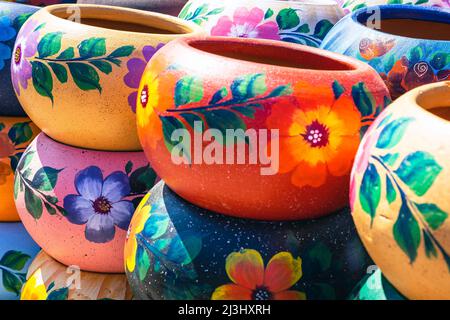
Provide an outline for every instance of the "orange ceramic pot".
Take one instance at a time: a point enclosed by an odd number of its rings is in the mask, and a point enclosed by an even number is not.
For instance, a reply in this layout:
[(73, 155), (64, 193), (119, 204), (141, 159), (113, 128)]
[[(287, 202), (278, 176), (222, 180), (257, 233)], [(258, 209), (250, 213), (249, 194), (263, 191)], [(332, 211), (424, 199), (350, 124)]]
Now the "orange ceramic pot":
[(119, 151), (141, 150), (134, 123), (135, 118), (134, 114), (137, 90), (141, 76), (147, 62), (158, 49), (171, 40), (200, 32), (200, 28), (196, 25), (171, 16), (125, 8), (93, 5), (56, 5), (43, 8), (25, 23), (18, 36), (13, 50), (14, 60), (11, 64), (12, 79), (16, 94), (24, 109), (37, 126), (54, 139), (70, 145), (98, 150)]
[(399, 98), (377, 118), (368, 131), (359, 149), (352, 174), (350, 195), (354, 220), (364, 245), (387, 279), (405, 296), (410, 299), (450, 299), (450, 162), (450, 81), (423, 86), (413, 90)]
[(81, 271), (74, 266), (69, 267), (59, 263), (48, 255), (42, 250), (36, 257), (30, 266), (28, 270), (27, 280), (22, 289), (21, 296), (21, 300), (130, 300), (132, 295), (127, 282), (125, 274), (108, 274), (94, 273)]
[(13, 189), (14, 191), (14, 172), (21, 157), (27, 146), (38, 133), (38, 129), (28, 118), (16, 117), (0, 117), (0, 222), (9, 221), (20, 221), (14, 202)]
[(24, 226), (41, 248), (58, 261), (66, 265), (77, 265), (81, 270), (105, 273), (123, 273), (123, 254), (126, 231), (135, 209), (145, 193), (152, 187), (156, 179), (154, 171), (150, 168), (143, 152), (109, 152), (80, 149), (58, 143), (41, 133), (27, 149), (17, 167), (15, 181), (16, 206)]
[(368, 126), (389, 101), (389, 94), (380, 77), (369, 66), (354, 59), (308, 47), (267, 40), (214, 37), (187, 39), (173, 42), (156, 54), (147, 67), (140, 84), (137, 114), (138, 133), (145, 152), (155, 170), (171, 189), (190, 202), (210, 210), (231, 215), (259, 219), (297, 219), (319, 217), (343, 207), (348, 203), (348, 184), (351, 165), (362, 135)]

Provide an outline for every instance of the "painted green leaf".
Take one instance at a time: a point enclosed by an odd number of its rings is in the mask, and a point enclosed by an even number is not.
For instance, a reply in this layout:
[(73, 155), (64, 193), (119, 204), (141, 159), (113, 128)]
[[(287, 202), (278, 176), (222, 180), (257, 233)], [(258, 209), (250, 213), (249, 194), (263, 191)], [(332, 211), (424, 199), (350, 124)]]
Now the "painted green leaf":
[(434, 230), (435, 230), (439, 229), (441, 225), (445, 222), (448, 217), (448, 214), (438, 207), (437, 205), (429, 203), (424, 203), (426, 204), (416, 204), (416, 206), (425, 219), (425, 220), (430, 227)]
[(2, 269), (2, 278), (3, 286), (5, 290), (14, 294), (17, 296), (19, 296), (23, 283), (18, 277), (8, 270)]
[(224, 8), (217, 8), (215, 9), (214, 9), (210, 11), (205, 15), (209, 16), (216, 15), (221, 13), (226, 9)]
[(384, 60), (384, 69), (387, 74), (393, 67), (396, 61), (395, 56), (394, 54), (390, 53), (388, 53), (383, 60)]
[(157, 212), (152, 212), (149, 218), (145, 224), (142, 233), (145, 237), (145, 238), (154, 240), (159, 238), (164, 235), (167, 231), (169, 226), (170, 221), (167, 215), (163, 213)]
[(98, 73), (93, 67), (89, 65), (84, 63), (80, 63), (70, 62), (68, 64), (70, 72), (77, 86), (82, 90), (97, 90), (101, 93), (102, 89), (99, 83), (100, 79)]
[(75, 55), (74, 52), (74, 48), (72, 47), (70, 47), (66, 49), (56, 58), (59, 60), (66, 60), (73, 59)]
[(53, 103), (53, 97), (52, 93), (53, 87), (53, 79), (51, 73), (49, 69), (46, 65), (41, 62), (37, 61), (31, 61), (32, 69), (32, 75), (33, 85), (36, 91), (42, 96), (50, 98)]
[(20, 158), (24, 154), (19, 152), (19, 153), (13, 155), (9, 157), (10, 161), (10, 165), (13, 172), (15, 172), (19, 162), (20, 162)]
[(15, 144), (13, 145), (18, 145), (22, 144), (31, 140), (33, 133), (30, 124), (29, 120), (28, 122), (15, 123), (10, 129), (8, 132), (8, 136), (10, 140)]
[(377, 129), (385, 125), (392, 117), (392, 113), (388, 113), (387, 115), (386, 113), (384, 117), (377, 126)]
[(62, 300), (66, 300), (68, 299), (69, 289), (67, 288), (63, 288), (52, 291), (48, 295), (47, 300), (53, 300), (53, 301), (57, 300), (61, 301)]
[(336, 80), (335, 80), (332, 85), (332, 88), (334, 93), (335, 99), (337, 99), (343, 94), (345, 90), (340, 83)]
[(267, 8), (267, 10), (264, 17), (265, 20), (273, 16), (274, 12), (270, 7), (268, 10)]
[(34, 219), (38, 220), (42, 216), (43, 210), (42, 202), (40, 198), (36, 196), (32, 190), (27, 186), (25, 186), (24, 195), (25, 202), (27, 211), (32, 215)]
[(412, 47), (409, 53), (410, 57), (409, 62), (410, 60), (410, 65), (413, 65), (421, 60), (423, 60), (422, 59), (424, 55), (423, 49), (421, 46)]
[(116, 49), (110, 54), (109, 55), (108, 57), (115, 58), (127, 57), (132, 54), (135, 49), (135, 47), (130, 45), (128, 46), (123, 46)]
[(19, 30), (20, 30), (23, 25), (33, 13), (24, 13), (26, 14), (21, 14), (14, 19), (13, 25), (14, 29)]
[(79, 53), (82, 58), (86, 59), (94, 57), (98, 57), (103, 56), (106, 54), (106, 42), (105, 38), (100, 38), (94, 37), (88, 39), (81, 42), (78, 46)]
[(367, 116), (371, 115), (374, 111), (376, 107), (376, 103), (374, 98), (367, 87), (363, 82), (359, 82), (352, 87), (352, 91), (351, 93), (355, 104), (359, 110), (362, 116)]
[(279, 29), (284, 30), (290, 29), (294, 28), (299, 25), (300, 21), (300, 20), (295, 10), (291, 8), (285, 8), (280, 11), (277, 16), (276, 19)]
[(397, 243), (405, 254), (409, 257), (411, 263), (413, 263), (417, 256), (417, 250), (419, 246), (421, 238), (421, 233), (419, 225), (417, 221), (414, 217), (404, 198), (398, 217), (394, 225), (393, 230), (394, 237)]
[(45, 167), (40, 168), (35, 174), (31, 184), (33, 188), (42, 191), (50, 191), (54, 189), (56, 185), (58, 179), (58, 175), (62, 170), (58, 170), (47, 166), (43, 166)]
[(27, 149), (24, 154), (21, 158), (20, 162), (18, 166), (18, 170), (20, 170), (20, 171), (28, 167), (28, 166), (31, 162), (35, 154), (35, 151)]
[(132, 161), (128, 161), (125, 166), (125, 172), (128, 174), (126, 175), (130, 174), (133, 168), (133, 163)]
[(48, 203), (46, 202), (44, 202), (44, 205), (46, 209), (50, 216), (51, 215), (56, 215), (57, 213), (56, 209)]
[(21, 271), (25, 266), (31, 257), (28, 255), (18, 251), (11, 250), (11, 251), (6, 252), (3, 256), (0, 261), (0, 265), (16, 271)]
[(246, 130), (246, 124), (236, 113), (229, 110), (223, 109), (214, 110), (203, 112), (205, 118), (209, 129), (217, 129), (221, 131), (224, 137), (226, 135), (226, 129), (241, 129)]
[(188, 13), (190, 8), (192, 5), (192, 3), (190, 2), (186, 4), (182, 9), (178, 16), (179, 18), (184, 19), (186, 18), (187, 14)]
[(268, 96), (268, 98), (273, 97), (283, 96), (292, 94), (293, 90), (292, 91), (292, 87), (289, 83), (288, 85), (283, 85), (279, 86), (272, 90), (272, 91)]
[(425, 250), (426, 255), (428, 258), (437, 257), (437, 253), (438, 254), (435, 246), (431, 238), (426, 230), (423, 230), (423, 234)]
[(47, 34), (40, 40), (38, 45), (37, 48), (39, 56), (39, 58), (45, 58), (54, 55), (60, 51), (61, 49), (61, 41), (63, 33), (61, 32), (53, 32)]
[(389, 204), (395, 201), (396, 197), (396, 192), (391, 181), (391, 178), (388, 176), (386, 176), (386, 197), (388, 201)]
[(267, 91), (265, 80), (265, 74), (250, 74), (252, 75), (247, 75), (236, 78), (231, 85), (231, 90), (234, 100), (239, 101), (244, 101), (262, 94)]
[(381, 180), (378, 172), (376, 168), (373, 164), (369, 163), (369, 164), (363, 176), (362, 182), (361, 182), (359, 198), (363, 210), (371, 216), (372, 221), (376, 214), (376, 210), (379, 204), (380, 199), (381, 195)]
[(397, 160), (399, 156), (399, 153), (393, 153), (395, 154), (388, 153), (388, 154), (381, 156), (381, 158), (385, 164), (387, 164), (391, 166), (393, 166)]
[(112, 72), (112, 68), (111, 64), (106, 61), (102, 61), (98, 60), (99, 61), (91, 61), (90, 63), (96, 67), (102, 72), (106, 74), (110, 74)]
[(434, 54), (433, 57), (430, 62), (431, 65), (434, 69), (439, 70), (443, 69), (446, 65), (450, 63), (450, 53), (444, 52), (438, 52)]
[(321, 20), (316, 24), (314, 31), (314, 37), (318, 38), (322, 40), (323, 40), (333, 26), (333, 24), (329, 21), (325, 19)]
[(410, 123), (414, 121), (414, 119), (409, 117), (403, 117), (394, 120), (386, 125), (380, 133), (379, 138), (376, 145), (377, 148), (386, 149), (392, 148), (398, 144), (403, 137), (407, 128)]
[(144, 280), (147, 274), (150, 267), (150, 258), (148, 254), (147, 250), (143, 249), (144, 248), (139, 247), (136, 257), (137, 261), (138, 272), (139, 278), (142, 282)]
[(57, 78), (61, 83), (66, 83), (68, 79), (68, 76), (66, 68), (62, 65), (57, 63), (50, 62), (49, 64)]
[(19, 192), (22, 190), (23, 190), (23, 183), (20, 178), (18, 174), (16, 174), (14, 181), (14, 199), (17, 200)]
[(212, 105), (217, 103), (223, 99), (228, 95), (228, 91), (226, 87), (223, 87), (217, 91), (213, 96), (210, 101), (209, 104)]
[(329, 248), (325, 244), (321, 242), (316, 242), (307, 252), (307, 259), (309, 259), (309, 264), (315, 269), (321, 272), (323, 272), (329, 269), (331, 265), (332, 258), (332, 254)]
[(232, 111), (233, 110), (249, 118), (254, 119), (255, 117), (256, 110), (254, 107), (250, 106), (239, 106), (235, 107), (232, 107)]
[(193, 76), (185, 76), (177, 81), (175, 89), (175, 104), (178, 108), (178, 106), (196, 102), (200, 101), (203, 97), (204, 92), (203, 89), (203, 83), (201, 79), (197, 77)]
[[(188, 123), (191, 128), (195, 128), (195, 122), (201, 122), (203, 125), (203, 121), (201, 117), (196, 114), (192, 113), (181, 113), (180, 116)], [(201, 132), (201, 129), (200, 130)]]
[(421, 151), (416, 151), (418, 152), (411, 153), (404, 158), (399, 167), (395, 172), (402, 181), (418, 196), (422, 196), (427, 192), (434, 182), (436, 178), (442, 170), (442, 168), (435, 160), (433, 156), (429, 153)]
[(137, 169), (131, 174), (130, 179), (130, 185), (132, 193), (147, 193), (153, 186), (157, 177), (156, 174), (149, 164), (147, 166), (141, 167)]
[(171, 137), (173, 132), (178, 129), (185, 129), (185, 128), (182, 122), (176, 118), (172, 116), (160, 116), (160, 120), (162, 121), (163, 134), (165, 143), (169, 151), (173, 151), (172, 150), (174, 146), (175, 145), (179, 143), (176, 141), (172, 141)]
[(293, 32), (298, 33), (309, 33), (310, 31), (309, 25), (306, 23), (305, 23), (301, 25)]

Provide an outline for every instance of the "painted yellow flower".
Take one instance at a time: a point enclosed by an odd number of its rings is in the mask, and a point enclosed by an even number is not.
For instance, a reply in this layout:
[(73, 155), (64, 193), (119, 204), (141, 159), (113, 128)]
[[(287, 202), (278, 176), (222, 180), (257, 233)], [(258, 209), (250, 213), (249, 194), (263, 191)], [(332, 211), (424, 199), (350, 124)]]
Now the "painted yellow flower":
[(27, 280), (22, 289), (21, 296), (21, 300), (47, 300), (48, 295), (46, 289), (42, 276), (41, 269), (38, 269), (33, 273), (31, 277)]
[(129, 272), (134, 272), (136, 265), (136, 259), (137, 245), (136, 235), (143, 231), (146, 222), (150, 216), (151, 206), (147, 203), (150, 196), (149, 192), (143, 199), (136, 210), (135, 214), (134, 214), (129, 227), (126, 239), (124, 256), (126, 267)]
[(263, 259), (261, 255), (258, 251), (251, 249), (246, 249), (239, 252), (234, 252), (229, 255), (226, 260), (226, 271), (230, 279), (233, 283), (223, 285), (217, 288), (212, 295), (212, 300), (306, 300), (305, 293), (294, 290), (288, 290), (300, 280), (302, 276), (302, 270), (301, 265), (302, 261), (300, 257), (295, 259), (290, 252), (281, 252), (273, 256), (265, 268)]
[(153, 119), (152, 115), (157, 107), (159, 102), (159, 91), (158, 93), (159, 85), (158, 74), (151, 69), (145, 71), (142, 78), (140, 87), (138, 93), (136, 115), (137, 113), (137, 118), (138, 126), (142, 128), (148, 125), (148, 124), (153, 125), (152, 121)]

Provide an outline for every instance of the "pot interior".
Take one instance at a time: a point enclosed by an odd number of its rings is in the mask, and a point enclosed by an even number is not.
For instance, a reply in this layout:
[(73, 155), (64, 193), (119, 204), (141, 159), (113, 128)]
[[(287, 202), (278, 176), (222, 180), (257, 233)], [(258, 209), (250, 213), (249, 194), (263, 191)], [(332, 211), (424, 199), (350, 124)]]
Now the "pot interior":
[(208, 53), (238, 60), (269, 65), (301, 69), (320, 70), (332, 71), (355, 70), (355, 66), (339, 61), (327, 56), (301, 50), (301, 47), (295, 48), (278, 47), (273, 45), (268, 44), (238, 41), (229, 40), (224, 38), (223, 40), (197, 40), (189, 42), (189, 45), (194, 48)]
[[(393, 6), (389, 9), (382, 6), (380, 9), (380, 18), (379, 28), (375, 25), (378, 30), (385, 33), (400, 36), (419, 39), (436, 40), (450, 41), (450, 12), (438, 11), (430, 9), (413, 7), (409, 8)], [(356, 18), (358, 22), (369, 28), (373, 28), (377, 18), (374, 8), (360, 11)]]
[(450, 121), (450, 82), (445, 82), (442, 86), (436, 87), (426, 91), (419, 94), (416, 100), (417, 104), (424, 109), (433, 114), (447, 121)]
[[(70, 6), (66, 7), (62, 7), (49, 10), (50, 14), (63, 19), (68, 20), (85, 25), (113, 30), (151, 34), (186, 34), (194, 32), (190, 27), (180, 22), (174, 21), (174, 19), (168, 20), (161, 16), (153, 15), (143, 11), (135, 11), (112, 7), (89, 7), (77, 6), (73, 7)], [(79, 8), (79, 14), (76, 13)]]

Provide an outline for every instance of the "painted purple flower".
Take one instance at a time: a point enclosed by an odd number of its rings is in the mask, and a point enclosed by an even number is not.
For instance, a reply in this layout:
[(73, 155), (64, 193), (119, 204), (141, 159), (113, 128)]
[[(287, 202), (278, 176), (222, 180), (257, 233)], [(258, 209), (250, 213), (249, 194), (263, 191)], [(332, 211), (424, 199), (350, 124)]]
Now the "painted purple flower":
[(91, 166), (77, 173), (75, 180), (75, 185), (78, 195), (69, 195), (64, 198), (64, 207), (67, 212), (66, 218), (72, 223), (79, 225), (86, 224), (85, 235), (86, 239), (95, 243), (106, 243), (115, 238), (115, 226), (127, 231), (134, 209), (134, 207), (131, 201), (122, 199), (129, 195), (131, 191), (128, 177), (125, 173), (118, 171), (112, 173), (103, 180), (103, 175), (100, 169), (95, 166)]
[(161, 43), (155, 47), (149, 46), (145, 46), (142, 51), (145, 60), (138, 58), (132, 58), (127, 62), (128, 72), (124, 77), (124, 81), (127, 86), (136, 90), (129, 95), (128, 100), (128, 105), (132, 108), (133, 112), (136, 112), (136, 108), (137, 96), (141, 78), (144, 72), (146, 66), (148, 62), (156, 52), (165, 45)]
[(26, 59), (34, 56), (36, 53), (38, 44), (39, 32), (36, 30), (39, 22), (31, 20), (26, 23), (20, 31), (17, 37), (13, 52), (13, 55), (11, 65), (11, 75), (13, 86), (17, 94), (20, 95), (20, 86), (25, 89), (28, 87), (28, 81), (32, 76), (32, 68), (31, 63)]

